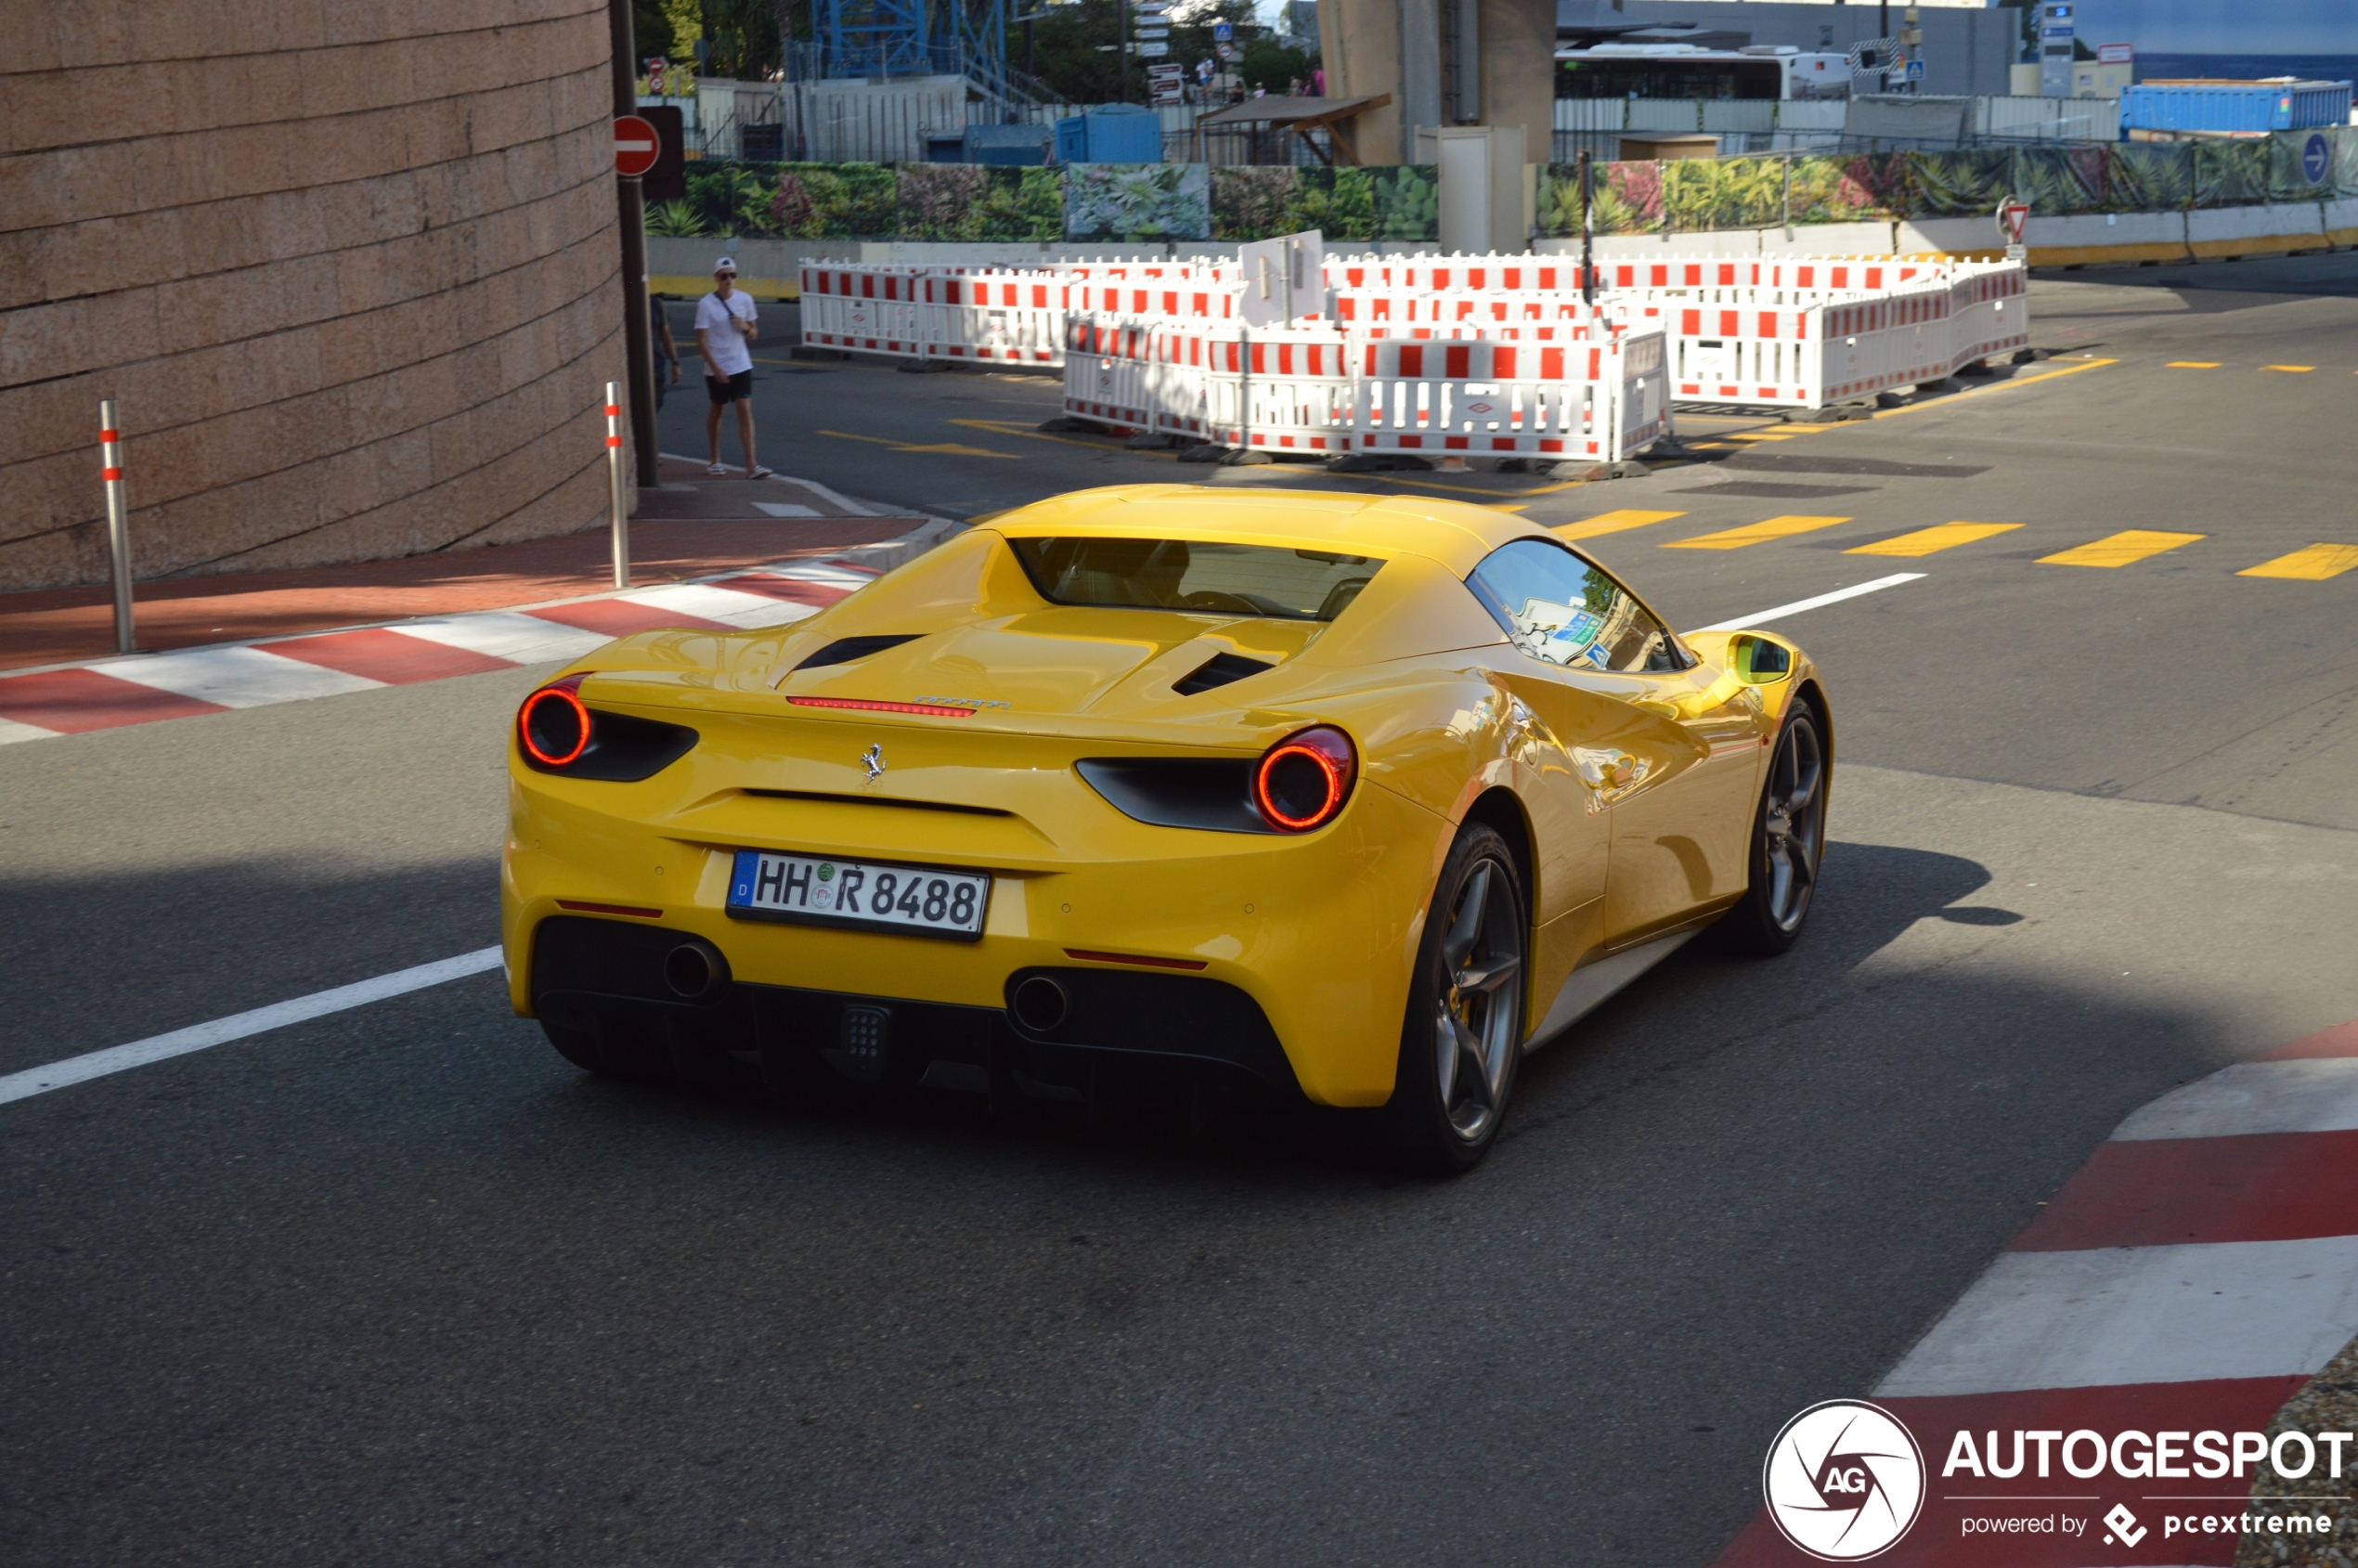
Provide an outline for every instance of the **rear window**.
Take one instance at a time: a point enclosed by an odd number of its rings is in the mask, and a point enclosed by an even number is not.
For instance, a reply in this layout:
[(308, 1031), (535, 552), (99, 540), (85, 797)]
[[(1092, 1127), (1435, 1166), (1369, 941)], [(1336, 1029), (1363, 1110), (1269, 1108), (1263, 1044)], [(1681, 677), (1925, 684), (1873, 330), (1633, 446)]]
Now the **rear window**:
[(1353, 602), (1382, 564), (1373, 558), (1328, 551), (1183, 539), (1045, 537), (1008, 540), (1039, 593), (1058, 604), (1160, 609), (1207, 614), (1330, 621)]

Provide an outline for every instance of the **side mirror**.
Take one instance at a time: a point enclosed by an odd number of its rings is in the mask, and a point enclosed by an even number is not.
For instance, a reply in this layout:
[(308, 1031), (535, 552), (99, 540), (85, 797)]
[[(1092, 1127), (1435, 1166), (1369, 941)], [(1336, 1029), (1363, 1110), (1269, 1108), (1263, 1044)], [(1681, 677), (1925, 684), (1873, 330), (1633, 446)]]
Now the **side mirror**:
[(1729, 668), (1740, 680), (1752, 685), (1769, 685), (1789, 678), (1793, 669), (1792, 651), (1782, 644), (1756, 635), (1742, 635), (1730, 640)]

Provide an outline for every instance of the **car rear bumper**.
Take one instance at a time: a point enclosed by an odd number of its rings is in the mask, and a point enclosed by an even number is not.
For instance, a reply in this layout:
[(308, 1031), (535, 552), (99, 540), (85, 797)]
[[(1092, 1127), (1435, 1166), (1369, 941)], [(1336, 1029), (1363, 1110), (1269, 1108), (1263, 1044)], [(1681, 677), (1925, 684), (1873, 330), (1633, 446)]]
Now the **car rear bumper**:
[(976, 1006), (721, 979), (693, 999), (681, 995), (666, 963), (693, 936), (657, 926), (566, 914), (539, 922), (534, 936), (532, 1002), (538, 1017), (561, 1029), (667, 1048), (760, 1055), (768, 1066), (820, 1064), (858, 1083), (930, 1086), (1095, 1104), (1110, 1098), (1163, 1098), (1227, 1075), (1242, 1074), (1289, 1099), (1303, 1097), (1289, 1063), (1259, 1004), (1235, 985), (1197, 976), (1049, 965), (1028, 967), (1007, 977), (1007, 995), (1032, 979), (1049, 982), (1066, 1002), (1061, 1018), (1039, 1028), (1011, 1006)]
[[(801, 801), (769, 802), (712, 837), (654, 812), (637, 816), (644, 785), (587, 784), (517, 776), (502, 886), (503, 933), (515, 1011), (536, 1017), (548, 986), (538, 973), (536, 932), (550, 920), (589, 914), (606, 924), (706, 940), (723, 956), (736, 986), (1004, 1015), (1014, 978), (1039, 969), (1121, 977), (1131, 1033), (1162, 1040), (1141, 1053), (1227, 1061), (1328, 1106), (1378, 1106), (1391, 1095), (1408, 980), (1426, 901), (1451, 829), (1442, 817), (1368, 780), (1333, 824), (1302, 836), (1224, 833), (1139, 824), (1078, 784), (1039, 824)], [(734, 850), (748, 848), (947, 866), (987, 873), (994, 879), (980, 940), (959, 940), (732, 918), (727, 903)], [(1273, 1035), (1285, 1069), (1211, 1036), (1243, 1028), (1213, 1008), (1193, 1046), (1157, 1036), (1157, 980), (1186, 981), (1191, 998), (1217, 986), (1248, 1001), (1258, 1028)], [(1031, 842), (1020, 859), (991, 838), (1020, 826)], [(1122, 1049), (1112, 1030), (1093, 1025), (1092, 1049)], [(966, 836), (969, 820), (990, 832)]]

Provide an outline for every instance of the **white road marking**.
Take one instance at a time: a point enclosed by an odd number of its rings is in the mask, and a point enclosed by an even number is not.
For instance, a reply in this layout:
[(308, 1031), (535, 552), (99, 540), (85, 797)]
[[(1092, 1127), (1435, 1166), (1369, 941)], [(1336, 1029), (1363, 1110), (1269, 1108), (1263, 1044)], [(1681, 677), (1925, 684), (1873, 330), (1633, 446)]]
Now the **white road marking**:
[(618, 595), (619, 599), (662, 610), (747, 628), (781, 624), (798, 618), (791, 610), (802, 608), (776, 599), (716, 585), (677, 584)]
[(97, 673), (227, 707), (240, 708), (378, 689), (385, 683), (283, 656), (253, 646), (237, 645), (177, 651), (158, 656), (101, 662), (86, 667)]
[(580, 629), (533, 616), (513, 612), (493, 610), (401, 623), (394, 629), (423, 640), (522, 664), (574, 659), (614, 640), (607, 635)]
[(1926, 573), (1898, 573), (1849, 588), (1778, 606), (1745, 616), (1727, 620), (1693, 629), (1700, 631), (1718, 631), (1743, 629), (1762, 626), (1769, 621), (1815, 609), (1923, 578)]
[(774, 476), (810, 491), (855, 516), (878, 516), (882, 514), (848, 498), (829, 487), (814, 481), (784, 475)]
[(1944, 1395), (2058, 1388), (2314, 1374), (2358, 1332), (2358, 1235), (2306, 1239), (2005, 1253), (1980, 1277), (1878, 1387), (1877, 1397)]
[(824, 515), (814, 508), (797, 504), (758, 501), (750, 502), (754, 510), (772, 517), (786, 518), (817, 518)]
[(2249, 1134), (2314, 1133), (2358, 1129), (2358, 1059), (2319, 1058), (2241, 1063), (2226, 1068), (2139, 1108), (2112, 1135), (2115, 1140), (2145, 1140)]
[(43, 738), (52, 738), (59, 732), (0, 718), (0, 745)]
[(0, 1077), (0, 1103), (6, 1103), (262, 1033), (500, 967), (502, 949), (493, 946), (117, 1046), (108, 1048)]

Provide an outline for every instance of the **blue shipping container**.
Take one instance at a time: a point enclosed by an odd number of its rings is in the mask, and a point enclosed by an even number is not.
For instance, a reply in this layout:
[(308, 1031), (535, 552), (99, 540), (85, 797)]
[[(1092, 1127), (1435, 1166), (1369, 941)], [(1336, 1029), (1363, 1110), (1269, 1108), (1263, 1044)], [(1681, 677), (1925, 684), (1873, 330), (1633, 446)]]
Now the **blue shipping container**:
[(2128, 88), (2123, 105), (2123, 122), (2127, 128), (2199, 133), (2255, 133), (2347, 124), (2352, 105), (2352, 83), (2302, 81), (2285, 83), (2185, 83), (2143, 84)]
[(1056, 123), (1056, 156), (1061, 162), (1140, 163), (1162, 162), (1160, 116), (1152, 110), (1134, 105), (1110, 104), (1090, 109), (1082, 115), (1058, 120)]

